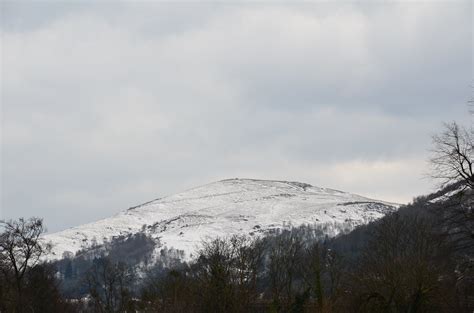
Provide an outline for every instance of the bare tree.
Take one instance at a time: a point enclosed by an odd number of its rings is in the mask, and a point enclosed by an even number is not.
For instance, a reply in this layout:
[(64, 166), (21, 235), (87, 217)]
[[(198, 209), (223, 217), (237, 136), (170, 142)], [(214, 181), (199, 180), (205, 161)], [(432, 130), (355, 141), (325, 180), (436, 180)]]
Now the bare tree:
[(198, 292), (203, 312), (236, 312), (236, 304), (235, 291), (236, 287), (234, 283), (234, 264), (236, 253), (234, 247), (228, 238), (217, 238), (211, 241), (205, 241), (202, 248), (198, 253), (199, 256), (194, 268), (194, 274), (198, 282), (198, 286), (202, 286)]
[(322, 312), (331, 311), (339, 297), (341, 292), (341, 278), (343, 274), (342, 261), (341, 257), (322, 242), (315, 241), (305, 249), (305, 257), (302, 264), (303, 270), (303, 279), (310, 289), (316, 302), (316, 306), (317, 312)]
[[(442, 217), (443, 227), (445, 233), (451, 240), (453, 245), (459, 250), (469, 251), (474, 245), (474, 199), (473, 195), (474, 181), (474, 128), (468, 129), (453, 122), (445, 125), (444, 131), (440, 134), (433, 137), (433, 155), (431, 159), (432, 171), (432, 176), (442, 180), (442, 187), (456, 188), (448, 199), (439, 204), (439, 213)], [(456, 184), (461, 184), (461, 189), (459, 190)]]
[(460, 126), (456, 122), (446, 123), (443, 133), (433, 136), (433, 145), (431, 162), (432, 168), (431, 176), (442, 181), (442, 186), (461, 181), (468, 187), (472, 189), (474, 186), (474, 170), (473, 166), (474, 160), (474, 135), (473, 131)]
[(457, 311), (446, 307), (451, 303), (453, 294), (453, 272), (449, 264), (449, 258), (445, 257), (445, 243), (436, 234), (434, 226), (430, 220), (417, 216), (403, 216), (397, 212), (381, 220), (374, 230), (361, 258), (358, 270), (354, 274), (354, 281), (350, 291), (356, 295), (357, 300), (349, 306), (358, 307), (361, 312), (430, 312)]
[(7, 284), (13, 285), (16, 292), (15, 296), (16, 312), (22, 312), (23, 308), (22, 302), (23, 284), (25, 275), (30, 268), (34, 266), (40, 261), (40, 257), (50, 248), (49, 245), (41, 245), (39, 239), (40, 235), (45, 231), (42, 219), (36, 218), (25, 219), (21, 218), (16, 221), (0, 221), (0, 268), (3, 279)]
[(272, 299), (274, 308), (279, 312), (288, 311), (295, 295), (299, 292), (296, 289), (295, 282), (301, 271), (301, 261), (304, 250), (304, 244), (301, 236), (297, 232), (285, 230), (280, 234), (273, 238), (270, 247), (268, 270), (268, 274), (270, 282)]
[(236, 295), (239, 300), (238, 303), (238, 311), (243, 312), (247, 312), (252, 302), (256, 300), (258, 295), (257, 288), (257, 283), (263, 260), (263, 255), (264, 249), (262, 240), (257, 239), (253, 239), (246, 236), (234, 236), (229, 240), (235, 252), (234, 261), (234, 279), (236, 286)]
[(120, 262), (112, 262), (109, 258), (105, 257), (106, 258), (95, 259), (93, 265), (85, 277), (92, 301), (93, 306), (92, 310), (96, 312), (114, 313), (123, 312), (127, 312), (127, 309), (132, 305), (131, 288), (135, 279), (133, 271), (124, 263)]

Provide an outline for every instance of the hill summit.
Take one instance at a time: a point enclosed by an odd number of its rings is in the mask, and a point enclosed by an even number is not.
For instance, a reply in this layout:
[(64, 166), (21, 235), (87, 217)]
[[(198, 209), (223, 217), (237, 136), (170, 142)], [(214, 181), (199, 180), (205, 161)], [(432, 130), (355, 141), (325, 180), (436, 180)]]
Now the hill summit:
[(112, 217), (44, 236), (43, 240), (52, 243), (53, 247), (48, 259), (57, 259), (62, 257), (65, 252), (75, 253), (79, 250), (115, 237), (144, 232), (160, 242), (161, 246), (183, 250), (187, 257), (191, 257), (203, 239), (238, 234), (255, 236), (276, 230), (306, 224), (324, 224), (328, 236), (334, 236), (344, 230), (348, 231), (358, 225), (367, 223), (397, 209), (398, 205), (332, 189), (316, 187), (309, 184), (289, 181), (278, 181), (236, 178), (223, 180), (198, 187), (170, 196), (157, 199), (125, 210)]

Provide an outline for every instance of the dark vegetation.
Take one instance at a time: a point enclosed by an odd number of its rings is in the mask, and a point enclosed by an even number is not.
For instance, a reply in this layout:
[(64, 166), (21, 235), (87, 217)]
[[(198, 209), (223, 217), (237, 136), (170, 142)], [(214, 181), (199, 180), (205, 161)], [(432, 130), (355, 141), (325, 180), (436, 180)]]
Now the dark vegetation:
[(182, 260), (182, 252), (160, 246), (159, 242), (142, 233), (113, 239), (100, 245), (94, 245), (75, 254), (65, 254), (61, 260), (51, 263), (40, 263), (40, 258), (49, 248), (37, 240), (43, 231), (42, 220), (36, 219), (3, 222), (0, 237), (0, 312), (213, 312), (217, 313), (266, 312), (472, 312), (474, 308), (474, 235), (472, 154), (473, 150), (472, 134), (454, 124), (448, 124), (444, 133), (434, 138), (434, 175), (443, 179), (440, 190), (430, 195), (416, 198), (412, 203), (383, 218), (331, 239), (325, 236), (323, 228), (309, 225), (274, 232), (258, 238), (244, 236), (227, 238), (218, 238), (204, 242), (195, 259), (187, 263)]

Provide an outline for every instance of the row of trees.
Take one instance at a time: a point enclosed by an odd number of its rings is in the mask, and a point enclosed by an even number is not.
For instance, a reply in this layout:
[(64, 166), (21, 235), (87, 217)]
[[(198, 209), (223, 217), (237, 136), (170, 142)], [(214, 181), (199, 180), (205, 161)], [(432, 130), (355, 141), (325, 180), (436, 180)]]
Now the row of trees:
[[(322, 308), (326, 292), (322, 286), (336, 290), (339, 267), (338, 258), (322, 242), (309, 240), (312, 236), (312, 228), (302, 227), (291, 231), (285, 231), (256, 240), (245, 236), (236, 236), (229, 238), (218, 238), (204, 243), (196, 262), (155, 275), (149, 275), (143, 289), (142, 298), (145, 309), (158, 312), (303, 312), (307, 305)], [(309, 299), (317, 299), (317, 303), (313, 301)]]
[[(57, 278), (58, 268), (50, 264), (32, 264), (18, 284), (14, 278), (14, 270), (3, 268), (0, 301), (2, 312), (219, 312), (452, 312), (468, 312), (472, 309), (470, 284), (463, 282), (467, 273), (461, 270), (457, 257), (456, 250), (447, 237), (440, 236), (437, 221), (430, 214), (408, 213), (403, 211), (386, 217), (375, 224), (366, 227), (364, 236), (347, 235), (333, 240), (314, 240), (312, 227), (302, 227), (256, 239), (245, 237), (218, 238), (204, 243), (196, 261), (190, 264), (183, 263), (173, 268), (154, 267), (140, 273), (124, 262), (117, 261), (107, 256), (93, 259), (81, 282), (88, 296), (76, 300), (64, 298)], [(344, 247), (343, 243), (352, 241), (363, 247), (356, 256)]]

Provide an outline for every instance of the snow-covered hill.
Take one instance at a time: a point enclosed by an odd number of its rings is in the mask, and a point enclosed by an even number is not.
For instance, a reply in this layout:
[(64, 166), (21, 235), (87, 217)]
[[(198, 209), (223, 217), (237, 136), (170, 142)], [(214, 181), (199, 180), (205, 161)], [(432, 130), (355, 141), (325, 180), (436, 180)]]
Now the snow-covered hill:
[(310, 224), (328, 224), (328, 236), (336, 235), (341, 227), (353, 227), (381, 217), (387, 213), (397, 209), (398, 205), (370, 199), (357, 195), (330, 189), (315, 187), (308, 184), (294, 182), (245, 179), (228, 179), (199, 187), (174, 195), (154, 200), (131, 208), (112, 217), (44, 236), (44, 240), (53, 244), (52, 253), (46, 258), (51, 259), (61, 258), (64, 252), (68, 251), (73, 253), (95, 241), (99, 243), (116, 236), (140, 232), (145, 232), (160, 240), (163, 245), (186, 251), (188, 258), (199, 245), (202, 239), (237, 234), (257, 235), (273, 229)]

